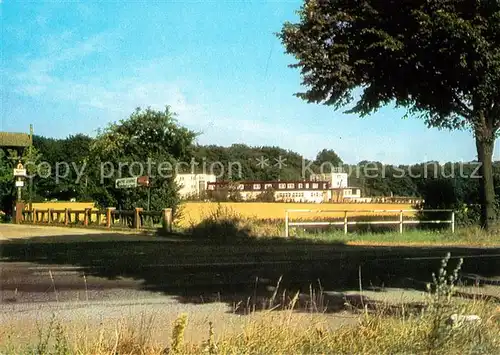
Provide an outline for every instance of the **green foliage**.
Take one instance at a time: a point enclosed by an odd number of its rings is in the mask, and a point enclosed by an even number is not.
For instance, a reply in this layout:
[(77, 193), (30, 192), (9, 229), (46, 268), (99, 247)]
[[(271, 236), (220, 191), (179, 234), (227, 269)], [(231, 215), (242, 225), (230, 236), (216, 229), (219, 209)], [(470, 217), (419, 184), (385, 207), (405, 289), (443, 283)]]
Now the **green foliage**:
[(318, 153), (314, 162), (315, 165), (321, 167), (322, 165), (324, 166), (323, 173), (327, 173), (332, 172), (331, 170), (332, 166), (334, 168), (341, 167), (343, 162), (342, 163), (342, 159), (338, 156), (336, 152), (330, 149), (324, 149)]
[[(166, 207), (176, 208), (179, 202), (178, 187), (174, 181), (176, 163), (188, 161), (191, 156), (191, 148), (196, 134), (176, 122), (175, 115), (167, 105), (164, 111), (156, 111), (149, 108), (144, 110), (138, 109), (127, 119), (110, 125), (98, 134), (97, 138), (93, 141), (89, 151), (91, 163), (89, 183), (90, 195), (103, 206), (116, 206), (121, 209), (131, 209), (135, 207), (148, 208), (148, 193), (147, 188), (126, 189), (116, 189), (114, 185), (117, 178), (147, 175), (151, 176), (150, 194), (151, 198), (150, 205), (150, 210), (159, 210)], [(108, 177), (103, 178), (103, 171)]]
[[(369, 0), (365, 1), (335, 0), (329, 1), (306, 0), (298, 13), (300, 20), (296, 23), (286, 22), (278, 35), (285, 47), (286, 51), (298, 60), (291, 67), (300, 69), (303, 84), (308, 90), (295, 95), (311, 103), (321, 103), (339, 108), (347, 106), (354, 101), (354, 96), (360, 97), (347, 112), (366, 116), (388, 104), (407, 108), (408, 114), (414, 114), (423, 118), (428, 126), (450, 129), (470, 129), (475, 136), (478, 159), (481, 163), (481, 183), (479, 192), (482, 207), (481, 224), (488, 229), (496, 220), (492, 164), (493, 145), (500, 126), (500, 16), (500, 2), (468, 0), (430, 1)], [(360, 96), (354, 94), (360, 89)]]
[(217, 208), (204, 215), (201, 221), (197, 224), (193, 223), (187, 231), (192, 237), (203, 240), (211, 240), (220, 242), (247, 241), (251, 238), (268, 237), (276, 237), (282, 235), (281, 225), (283, 221), (269, 221), (257, 220), (243, 216), (231, 209), (218, 204)]
[[(26, 161), (44, 162), (45, 164), (40, 170), (46, 169), (43, 171), (37, 171), (37, 175), (33, 179), (30, 193), (32, 201), (48, 199), (69, 200), (73, 198), (81, 201), (91, 199), (88, 177), (85, 173), (88, 167), (89, 161), (90, 146), (93, 140), (87, 136), (82, 134), (78, 134), (64, 139), (56, 139), (37, 136), (33, 136), (33, 149), (40, 154), (36, 159), (26, 157)], [(50, 166), (50, 174), (46, 171)], [(80, 172), (84, 173), (79, 176)]]
[(15, 200), (14, 178), (13, 175), (12, 170), (14, 167), (14, 161), (15, 160), (11, 159), (17, 155), (14, 151), (0, 149), (0, 196), (1, 200), (0, 202), (1, 206), (0, 209), (7, 214), (11, 213), (13, 204)]
[(433, 282), (427, 285), (428, 296), (427, 309), (431, 316), (431, 327), (427, 337), (427, 350), (431, 353), (437, 352), (449, 343), (454, 334), (451, 328), (446, 326), (446, 322), (454, 312), (454, 307), (453, 297), (456, 291), (459, 272), (463, 263), (463, 259), (459, 259), (458, 263), (452, 273), (448, 274), (447, 268), (451, 255), (449, 252), (442, 260), (440, 269), (437, 276), (433, 272), (432, 277)]
[(258, 202), (275, 202), (275, 193), (274, 189), (270, 188), (269, 188), (257, 196), (255, 200)]

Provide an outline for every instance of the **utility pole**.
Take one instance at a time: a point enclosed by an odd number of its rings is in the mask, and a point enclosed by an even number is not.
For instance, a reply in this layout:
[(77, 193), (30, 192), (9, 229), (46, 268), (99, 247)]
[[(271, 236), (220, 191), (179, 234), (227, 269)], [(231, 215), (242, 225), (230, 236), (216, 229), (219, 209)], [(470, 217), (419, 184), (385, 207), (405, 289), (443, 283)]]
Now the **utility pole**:
[[(28, 204), (30, 211), (32, 208), (32, 202), (33, 186), (34, 178), (31, 174), (29, 177), (29, 181), (28, 200)], [(33, 145), (33, 139), (34, 133), (33, 124), (30, 124), (30, 132), (29, 136), (30, 140), (29, 153), (31, 160), (33, 157), (32, 153)]]

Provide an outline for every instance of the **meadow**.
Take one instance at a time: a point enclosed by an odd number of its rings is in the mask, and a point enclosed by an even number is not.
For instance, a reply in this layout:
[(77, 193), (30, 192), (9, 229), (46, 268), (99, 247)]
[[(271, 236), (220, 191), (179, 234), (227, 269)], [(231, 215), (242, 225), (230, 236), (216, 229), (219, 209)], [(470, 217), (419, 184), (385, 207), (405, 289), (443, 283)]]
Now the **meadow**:
[[(209, 215), (213, 213), (219, 208), (223, 208), (239, 215), (244, 218), (253, 219), (257, 221), (262, 220), (284, 220), (286, 209), (296, 209), (318, 211), (313, 213), (297, 212), (292, 213), (294, 217), (304, 219), (333, 218), (344, 218), (344, 212), (318, 212), (321, 210), (330, 210), (351, 211), (348, 216), (396, 216), (395, 212), (369, 212), (369, 210), (412, 210), (415, 208), (411, 204), (381, 203), (324, 203), (320, 204), (312, 203), (269, 203), (247, 202), (242, 203), (228, 202), (183, 202), (180, 205), (176, 223), (179, 228), (186, 228), (201, 222)], [(60, 210), (68, 209), (81, 211), (88, 208), (96, 211), (95, 202), (78, 202), (58, 201), (56, 202), (41, 202), (32, 204), (33, 208), (45, 211), (49, 209)], [(405, 212), (405, 216), (411, 216), (415, 214), (411, 212)], [(78, 216), (81, 221), (83, 218), (83, 212)], [(59, 222), (62, 222), (64, 216), (59, 216)], [(91, 219), (95, 221), (95, 216)], [(44, 215), (44, 219), (48, 218)]]
[[(290, 209), (311, 210), (316, 212), (309, 213), (301, 212), (293, 212), (295, 218), (307, 219), (330, 218), (344, 218), (344, 212), (318, 212), (322, 210), (330, 210), (351, 211), (348, 216), (398, 216), (393, 212), (368, 212), (371, 210), (411, 210), (415, 209), (411, 204), (383, 203), (323, 203), (319, 204), (313, 203), (279, 203), (241, 202), (237, 203), (233, 202), (186, 202), (181, 204), (180, 209), (180, 215), (177, 222), (179, 227), (188, 227), (194, 224), (198, 224), (209, 215), (212, 214), (219, 208), (227, 210), (244, 218), (252, 219), (257, 221), (262, 220), (277, 220), (284, 221), (285, 215), (285, 210)], [(411, 212), (404, 215), (412, 216)]]

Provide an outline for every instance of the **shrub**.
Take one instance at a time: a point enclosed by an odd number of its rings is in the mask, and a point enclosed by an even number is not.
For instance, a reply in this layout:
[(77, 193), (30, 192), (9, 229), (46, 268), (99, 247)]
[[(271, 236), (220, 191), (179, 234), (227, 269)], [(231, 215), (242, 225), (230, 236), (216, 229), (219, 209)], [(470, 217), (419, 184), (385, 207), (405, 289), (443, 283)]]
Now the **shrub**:
[(256, 220), (242, 216), (231, 209), (218, 204), (216, 209), (209, 212), (202, 218), (201, 222), (191, 225), (188, 231), (193, 237), (208, 239), (214, 239), (227, 241), (236, 240), (244, 238), (269, 237), (273, 237), (281, 235), (281, 230), (280, 226), (277, 222), (273, 223), (266, 221)]

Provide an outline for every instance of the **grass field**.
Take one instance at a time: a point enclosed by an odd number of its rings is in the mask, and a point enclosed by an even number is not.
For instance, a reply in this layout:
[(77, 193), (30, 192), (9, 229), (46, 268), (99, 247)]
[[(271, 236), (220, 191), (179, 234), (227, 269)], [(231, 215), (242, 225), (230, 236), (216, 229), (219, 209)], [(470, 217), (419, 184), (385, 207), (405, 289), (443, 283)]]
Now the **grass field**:
[[(225, 202), (221, 203), (193, 202), (186, 202), (181, 205), (181, 215), (177, 223), (181, 227), (187, 227), (193, 224), (198, 224), (205, 218), (216, 210), (220, 206), (225, 209), (228, 209), (242, 217), (258, 220), (284, 220), (285, 216), (285, 210), (290, 209), (303, 209), (316, 211), (325, 210), (331, 210), (352, 211), (348, 216), (381, 216), (396, 215), (396, 213), (380, 212), (367, 212), (370, 210), (409, 210), (414, 208), (411, 204), (367, 203), (360, 204), (350, 203), (324, 203), (320, 204), (294, 203), (256, 203), (252, 202), (238, 203)], [(307, 219), (324, 218), (337, 218), (344, 217), (344, 212), (318, 212), (314, 213), (294, 212), (290, 217)], [(413, 213), (406, 213), (405, 215), (409, 216)]]

